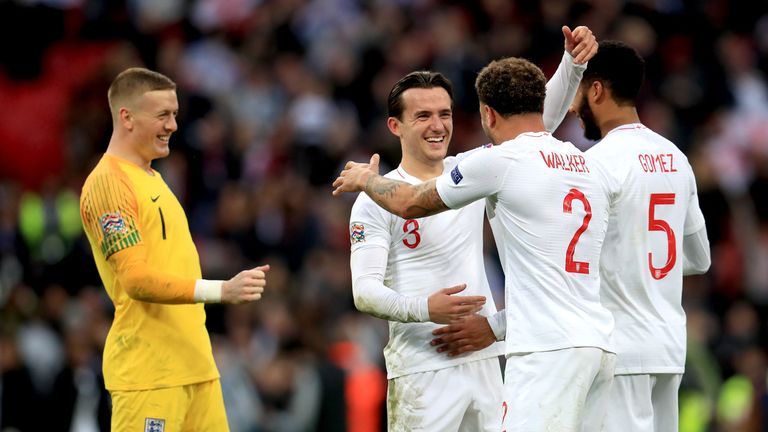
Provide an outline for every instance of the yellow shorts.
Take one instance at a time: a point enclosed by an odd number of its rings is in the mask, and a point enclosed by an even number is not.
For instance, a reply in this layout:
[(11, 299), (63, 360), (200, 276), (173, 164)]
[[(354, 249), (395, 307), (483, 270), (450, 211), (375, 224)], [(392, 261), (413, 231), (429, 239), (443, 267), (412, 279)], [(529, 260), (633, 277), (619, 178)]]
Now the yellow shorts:
[(111, 391), (112, 408), (111, 431), (116, 432), (216, 432), (229, 431), (221, 388), (220, 381), (216, 380), (176, 387), (137, 391)]

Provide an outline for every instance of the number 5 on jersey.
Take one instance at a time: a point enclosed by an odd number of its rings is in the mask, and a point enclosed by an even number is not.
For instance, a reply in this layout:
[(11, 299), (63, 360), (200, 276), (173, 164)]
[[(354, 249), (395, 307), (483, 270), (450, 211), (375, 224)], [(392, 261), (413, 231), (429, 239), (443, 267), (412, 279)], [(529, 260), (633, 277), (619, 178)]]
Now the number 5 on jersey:
[(658, 268), (653, 266), (653, 256), (651, 252), (648, 253), (648, 263), (650, 272), (652, 277), (657, 280), (664, 279), (674, 266), (676, 261), (676, 238), (673, 230), (667, 222), (661, 219), (655, 218), (655, 207), (658, 205), (673, 205), (675, 202), (675, 193), (658, 193), (650, 195), (648, 223), (648, 231), (662, 231), (666, 233), (668, 251), (667, 256), (667, 260), (664, 266)]

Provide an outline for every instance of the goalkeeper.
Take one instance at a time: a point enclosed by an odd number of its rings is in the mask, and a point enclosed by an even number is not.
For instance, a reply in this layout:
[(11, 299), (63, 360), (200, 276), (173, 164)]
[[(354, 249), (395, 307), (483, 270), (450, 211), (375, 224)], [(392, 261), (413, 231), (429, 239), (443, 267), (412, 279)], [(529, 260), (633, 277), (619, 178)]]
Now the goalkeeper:
[(151, 168), (151, 161), (169, 155), (169, 139), (177, 127), (178, 104), (175, 83), (164, 75), (142, 68), (130, 68), (119, 74), (109, 87), (108, 96), (113, 123), (113, 132), (106, 152), (85, 181), (80, 202), (81, 217), (101, 279), (115, 307), (115, 316), (106, 341), (103, 358), (105, 384), (112, 397), (111, 429), (117, 431), (227, 431), (228, 426), (219, 379), (205, 322), (204, 303), (243, 303), (260, 299), (266, 283), (267, 265), (243, 271), (228, 281), (202, 280), (198, 253), (192, 240), (184, 210), (159, 173)]

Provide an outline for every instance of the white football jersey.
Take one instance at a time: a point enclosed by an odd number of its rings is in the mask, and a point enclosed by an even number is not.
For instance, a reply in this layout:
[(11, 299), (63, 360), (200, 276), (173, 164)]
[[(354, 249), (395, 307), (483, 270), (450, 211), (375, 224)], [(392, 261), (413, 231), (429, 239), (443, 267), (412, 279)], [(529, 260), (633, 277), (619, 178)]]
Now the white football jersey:
[[(497, 313), (485, 272), (483, 254), (483, 237), (484, 207), (482, 201), (455, 211), (447, 211), (434, 216), (405, 220), (382, 209), (365, 194), (360, 193), (351, 211), (350, 222), (352, 237), (351, 255), (366, 247), (383, 246), (389, 250), (383, 284), (406, 297), (426, 297), (441, 289), (465, 283), (466, 289), (455, 295), (466, 296), (485, 295), (486, 302), (480, 314), (488, 316)], [(436, 370), (503, 354), (503, 344), (498, 342), (480, 351), (449, 357), (444, 353), (439, 353), (429, 343), (434, 337), (431, 332), (442, 325), (426, 322), (405, 323), (389, 321), (390, 338), (384, 350), (384, 355), (389, 379), (413, 373)], [(421, 180), (408, 174), (400, 167), (384, 176), (417, 185)], [(448, 172), (455, 166), (457, 159), (481, 149), (477, 149), (457, 156), (444, 159), (444, 172)]]
[(613, 327), (613, 319), (610, 313), (600, 302), (599, 257), (608, 222), (608, 197), (603, 185), (592, 166), (581, 152), (570, 143), (559, 141), (546, 132), (526, 133), (485, 151), (476, 152), (462, 160), (448, 173), (438, 178), (437, 189), (444, 203), (452, 208), (477, 205), (473, 201), (486, 197), (487, 211), (505, 274), (506, 326), (506, 353), (510, 354), (554, 350), (575, 347), (595, 347), (610, 351), (609, 337)]
[(694, 175), (686, 157), (674, 144), (641, 124), (629, 124), (615, 128), (587, 152), (591, 160), (605, 168), (612, 203), (609, 224), (601, 259), (602, 295), (603, 303), (613, 312), (616, 322), (613, 343), (618, 355), (616, 374), (649, 373), (683, 373), (686, 349), (686, 317), (681, 305), (683, 254), (683, 237), (704, 228), (705, 222), (699, 207)]

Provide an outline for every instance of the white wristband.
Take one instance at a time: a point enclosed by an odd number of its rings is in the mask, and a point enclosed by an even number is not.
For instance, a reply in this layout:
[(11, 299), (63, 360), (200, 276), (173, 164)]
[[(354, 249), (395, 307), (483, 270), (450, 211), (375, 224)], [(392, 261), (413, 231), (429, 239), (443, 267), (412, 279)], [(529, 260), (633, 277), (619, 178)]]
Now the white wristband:
[(222, 287), (223, 281), (219, 280), (212, 280), (198, 279), (195, 284), (194, 301), (197, 303), (201, 302), (204, 303), (221, 303)]

